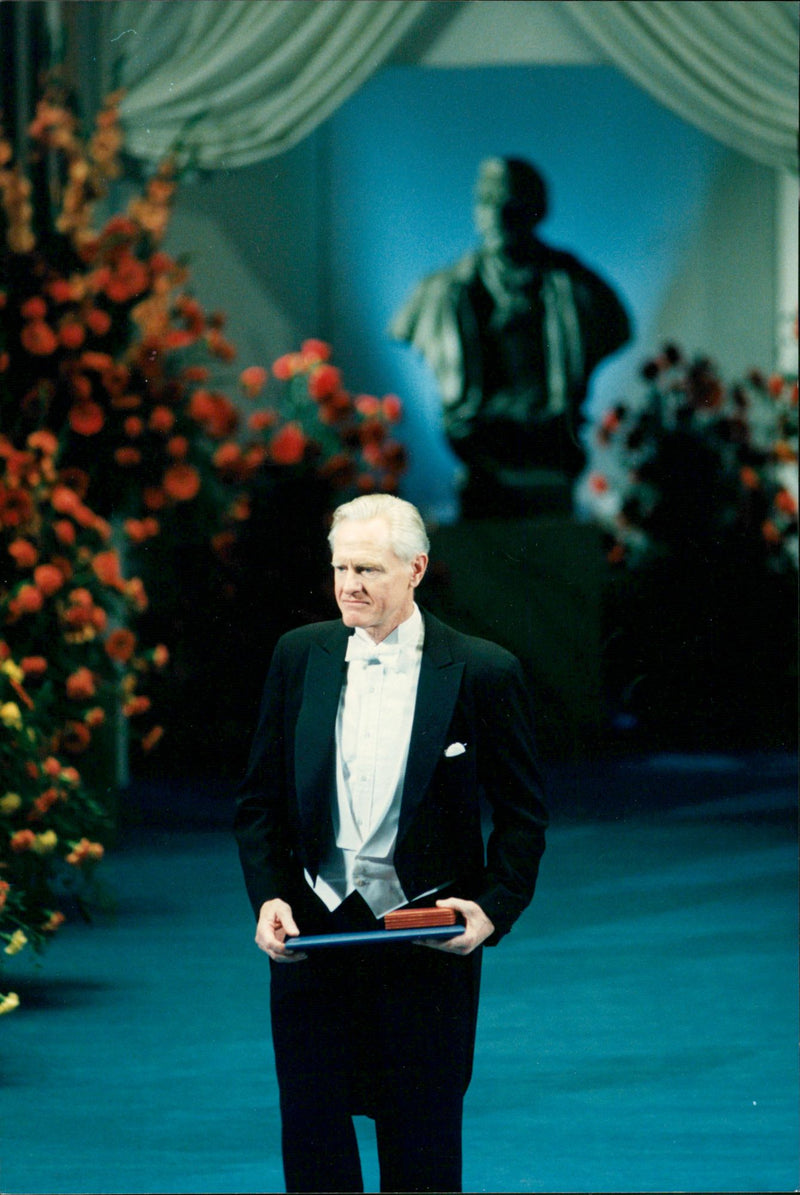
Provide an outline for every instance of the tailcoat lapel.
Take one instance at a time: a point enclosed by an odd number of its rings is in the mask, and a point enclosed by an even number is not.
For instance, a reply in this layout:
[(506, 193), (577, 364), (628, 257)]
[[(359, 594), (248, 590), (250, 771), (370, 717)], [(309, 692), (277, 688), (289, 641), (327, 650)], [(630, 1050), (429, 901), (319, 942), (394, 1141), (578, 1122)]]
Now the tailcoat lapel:
[(316, 869), (324, 833), (328, 826), (335, 773), (335, 725), (345, 668), (344, 660), (348, 631), (341, 622), (332, 625), (323, 639), (311, 645), (305, 673), (302, 699), (298, 715), (295, 739), (295, 782), (303, 839), (309, 852), (309, 860)]
[(402, 838), (428, 787), (436, 766), (442, 754), (458, 696), (465, 661), (454, 659), (444, 625), (425, 612), (425, 638), (398, 830), (398, 841)]

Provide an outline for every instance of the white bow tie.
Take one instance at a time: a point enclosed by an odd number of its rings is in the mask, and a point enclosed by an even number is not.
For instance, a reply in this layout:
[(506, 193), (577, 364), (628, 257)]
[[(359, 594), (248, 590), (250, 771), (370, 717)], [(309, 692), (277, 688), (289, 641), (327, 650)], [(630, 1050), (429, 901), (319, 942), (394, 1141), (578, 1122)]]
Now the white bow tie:
[(373, 644), (364, 640), (360, 636), (352, 635), (348, 641), (345, 658), (347, 662), (360, 661), (365, 664), (376, 663), (382, 664), (387, 671), (405, 672), (410, 667), (414, 651), (410, 648), (405, 648), (399, 644)]

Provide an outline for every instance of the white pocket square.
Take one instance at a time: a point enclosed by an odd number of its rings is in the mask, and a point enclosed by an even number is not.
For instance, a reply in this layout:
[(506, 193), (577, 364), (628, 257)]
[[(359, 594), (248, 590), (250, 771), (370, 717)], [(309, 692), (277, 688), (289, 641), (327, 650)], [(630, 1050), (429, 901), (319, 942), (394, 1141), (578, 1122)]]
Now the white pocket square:
[(451, 758), (463, 754), (466, 750), (466, 744), (459, 742), (454, 742), (447, 747), (444, 752), (444, 757)]

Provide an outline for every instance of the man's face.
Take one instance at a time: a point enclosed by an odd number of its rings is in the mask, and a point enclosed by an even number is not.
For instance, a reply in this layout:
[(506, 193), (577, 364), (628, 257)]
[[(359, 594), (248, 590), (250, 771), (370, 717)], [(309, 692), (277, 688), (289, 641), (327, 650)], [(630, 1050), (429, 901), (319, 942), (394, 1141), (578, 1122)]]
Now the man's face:
[(346, 627), (362, 627), (377, 644), (412, 614), (414, 602), (414, 591), (427, 567), (427, 556), (421, 553), (409, 563), (401, 561), (392, 550), (388, 525), (382, 517), (369, 520), (343, 520), (336, 529), (332, 557), (336, 600)]

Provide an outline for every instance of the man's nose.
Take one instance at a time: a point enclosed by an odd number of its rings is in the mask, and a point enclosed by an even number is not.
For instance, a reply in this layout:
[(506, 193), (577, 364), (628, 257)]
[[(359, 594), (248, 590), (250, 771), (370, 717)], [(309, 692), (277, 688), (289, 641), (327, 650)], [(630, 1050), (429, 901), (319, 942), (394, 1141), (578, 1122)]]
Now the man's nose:
[(343, 589), (347, 592), (357, 592), (362, 586), (362, 579), (360, 574), (353, 568), (349, 568), (346, 570)]

